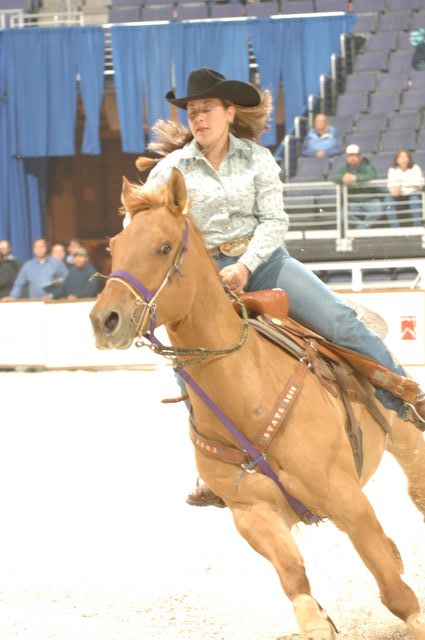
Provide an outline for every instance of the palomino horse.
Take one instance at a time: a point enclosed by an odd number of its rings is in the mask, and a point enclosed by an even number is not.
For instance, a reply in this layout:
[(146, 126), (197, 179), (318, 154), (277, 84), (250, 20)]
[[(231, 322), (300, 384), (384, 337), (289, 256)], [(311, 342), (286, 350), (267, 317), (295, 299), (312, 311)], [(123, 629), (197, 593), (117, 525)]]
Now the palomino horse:
[[(360, 488), (377, 468), (384, 450), (388, 448), (406, 473), (410, 496), (421, 513), (425, 515), (425, 448), (423, 436), (411, 423), (401, 421), (391, 412), (384, 412), (393, 429), (390, 439), (361, 402), (353, 402), (353, 408), (362, 426), (364, 451), (363, 469), (359, 481), (345, 429), (346, 413), (340, 395), (329, 393), (314, 374), (308, 370), (298, 400), (293, 406), (283, 429), (276, 434), (268, 450), (267, 459), (279, 481), (273, 481), (267, 474), (211, 457), (207, 451), (194, 450), (199, 474), (213, 491), (220, 496), (231, 510), (237, 529), (255, 550), (270, 560), (278, 574), (284, 591), (291, 601), (303, 640), (329, 640), (335, 637), (332, 623), (312, 596), (302, 557), (291, 535), (291, 527), (300, 519), (279, 486), (280, 482), (289, 493), (321, 518), (328, 518), (341, 530), (347, 533), (360, 556), (376, 579), (382, 601), (390, 611), (404, 621), (414, 639), (425, 640), (425, 617), (421, 615), (417, 597), (401, 578), (402, 563), (395, 544), (385, 535), (371, 505)], [(151, 191), (124, 181), (122, 203), (132, 222), (110, 241), (113, 271), (91, 314), (97, 347), (102, 349), (129, 348), (136, 335), (152, 334), (153, 318), (160, 325), (165, 325), (172, 345), (166, 352), (181, 360), (188, 359), (184, 369), (251, 442), (264, 426), (285, 384), (299, 365), (296, 360), (251, 328), (238, 316), (221, 285), (216, 269), (199, 232), (187, 213), (187, 192), (183, 176), (174, 168), (167, 185)], [(218, 416), (190, 386), (189, 393), (198, 434), (226, 448), (236, 444)]]

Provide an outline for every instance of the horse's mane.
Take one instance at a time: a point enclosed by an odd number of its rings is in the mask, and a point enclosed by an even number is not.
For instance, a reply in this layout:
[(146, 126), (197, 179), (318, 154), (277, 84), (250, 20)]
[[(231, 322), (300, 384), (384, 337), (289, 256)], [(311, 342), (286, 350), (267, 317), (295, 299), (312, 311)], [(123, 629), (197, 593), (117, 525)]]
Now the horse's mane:
[[(127, 190), (126, 197), (128, 209), (132, 215), (140, 211), (144, 211), (165, 206), (172, 210), (173, 210), (172, 203), (170, 203), (168, 192), (166, 185), (153, 188), (143, 184), (127, 182)], [(120, 209), (120, 213), (125, 215), (126, 210), (123, 205)]]
[[(127, 182), (127, 197), (130, 201), (131, 212), (133, 216), (134, 214), (163, 206), (168, 208), (172, 213), (176, 213), (175, 208), (169, 198), (167, 186), (153, 187), (138, 183), (133, 183)], [(211, 257), (205, 244), (205, 241), (202, 233), (191, 214), (189, 209), (184, 215), (190, 220), (193, 231), (200, 240), (202, 248), (213, 263), (217, 274), (218, 270), (216, 263)], [(121, 215), (126, 215), (126, 209), (121, 206), (120, 211)]]

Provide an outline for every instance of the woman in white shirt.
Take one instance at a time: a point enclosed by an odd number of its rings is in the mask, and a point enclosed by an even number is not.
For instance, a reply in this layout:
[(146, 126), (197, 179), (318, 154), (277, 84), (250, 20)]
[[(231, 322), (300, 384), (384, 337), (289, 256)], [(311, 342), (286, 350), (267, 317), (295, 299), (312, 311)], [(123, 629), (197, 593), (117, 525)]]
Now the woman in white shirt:
[(384, 199), (387, 210), (387, 216), (390, 221), (390, 226), (399, 226), (396, 213), (396, 203), (400, 204), (404, 211), (408, 213), (408, 222), (413, 225), (422, 225), (423, 213), (422, 196), (421, 192), (424, 185), (424, 177), (421, 168), (413, 162), (412, 154), (407, 149), (400, 149), (395, 156), (393, 166), (388, 169), (387, 186), (391, 195), (387, 195)]

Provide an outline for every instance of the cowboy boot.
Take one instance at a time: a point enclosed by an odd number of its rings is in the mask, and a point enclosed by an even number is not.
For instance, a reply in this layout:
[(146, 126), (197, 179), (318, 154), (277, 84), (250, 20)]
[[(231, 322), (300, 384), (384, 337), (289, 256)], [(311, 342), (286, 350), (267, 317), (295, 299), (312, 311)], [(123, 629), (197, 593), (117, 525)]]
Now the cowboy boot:
[(186, 501), (189, 505), (194, 506), (215, 506), (221, 508), (227, 507), (223, 500), (209, 489), (205, 483), (200, 483), (198, 477), (196, 488), (194, 492), (188, 494)]

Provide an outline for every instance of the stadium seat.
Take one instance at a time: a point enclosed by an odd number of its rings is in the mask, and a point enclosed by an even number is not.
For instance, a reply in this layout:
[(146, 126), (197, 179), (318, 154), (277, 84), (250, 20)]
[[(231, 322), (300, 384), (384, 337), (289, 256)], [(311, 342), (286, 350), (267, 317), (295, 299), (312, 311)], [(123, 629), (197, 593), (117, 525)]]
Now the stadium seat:
[(1, 0), (0, 5), (0, 10), (15, 10), (31, 11), (33, 8), (31, 0)]
[(336, 115), (340, 116), (345, 115), (355, 115), (360, 112), (366, 112), (368, 109), (368, 95), (363, 93), (353, 94), (342, 94), (338, 96), (337, 102)]
[(250, 2), (246, 3), (245, 8), (246, 16), (249, 17), (270, 17), (268, 16), (279, 14), (280, 8), (277, 0), (261, 0), (256, 2)]
[(387, 12), (380, 14), (378, 22), (377, 31), (406, 31), (409, 29), (410, 11)]
[(375, 91), (376, 85), (376, 73), (373, 71), (366, 71), (364, 72), (356, 72), (347, 76), (346, 81), (345, 93), (367, 92)]
[(386, 7), (387, 11), (415, 10), (419, 8), (418, 4), (418, 0), (386, 0)]
[(395, 73), (379, 72), (377, 79), (377, 89), (380, 91), (393, 91), (400, 92), (407, 88), (408, 78), (406, 74), (398, 72), (399, 73), (393, 72)]
[(186, 20), (192, 20), (207, 19), (209, 16), (208, 6), (206, 2), (198, 2), (177, 2), (176, 14), (177, 20), (181, 21)]
[(142, 21), (171, 21), (175, 19), (175, 6), (171, 4), (165, 5), (148, 4), (144, 6), (142, 10)]
[(412, 89), (420, 89), (424, 87), (425, 87), (425, 71), (423, 71), (415, 70), (411, 68), (409, 72), (409, 80)]
[(404, 92), (402, 98), (402, 105), (401, 105), (403, 109), (421, 109), (425, 107), (425, 87), (421, 89), (410, 89)]
[(406, 49), (403, 49), (390, 52), (387, 70), (391, 73), (404, 73), (408, 74), (412, 68), (411, 64), (413, 55), (412, 50)]
[(378, 151), (379, 136), (380, 134), (379, 130), (373, 130), (375, 131), (359, 132), (350, 133), (345, 136), (344, 142), (345, 146), (350, 144), (354, 144), (358, 145), (363, 153), (372, 153)]
[(382, 152), (372, 155), (368, 158), (374, 167), (377, 174), (377, 178), (382, 179), (387, 178), (388, 170), (392, 165), (394, 161), (394, 152)]
[(357, 116), (355, 123), (356, 131), (361, 132), (380, 131), (385, 129), (387, 125), (387, 113), (377, 113), (373, 114), (367, 113), (362, 113)]
[(407, 130), (399, 130), (395, 131), (391, 130), (385, 132), (381, 134), (380, 145), (380, 151), (393, 151), (395, 152), (399, 149), (404, 148), (413, 151), (416, 145), (416, 131), (409, 129)]
[(420, 28), (424, 28), (425, 22), (425, 9), (421, 9), (421, 10), (417, 12), (413, 12), (412, 15), (410, 22), (409, 29), (412, 30), (418, 29)]
[(244, 17), (244, 6), (239, 2), (225, 2), (227, 3), (216, 2), (212, 1), (210, 5), (210, 14), (211, 18), (221, 18)]
[(388, 63), (388, 51), (367, 51), (367, 52), (358, 54), (355, 60), (354, 65), (354, 71), (358, 72), (361, 71), (373, 71), (386, 70)]
[(398, 31), (383, 31), (370, 35), (365, 44), (365, 51), (388, 51), (397, 49)]
[(388, 128), (394, 131), (411, 129), (411, 130), (415, 131), (419, 129), (421, 122), (421, 114), (418, 110), (414, 109), (415, 110), (405, 110), (398, 112), (393, 113), (390, 117), (389, 122), (389, 126)]
[(281, 0), (281, 14), (313, 13), (315, 12), (313, 0)]
[(365, 13), (363, 14), (357, 14), (357, 20), (353, 26), (352, 33), (357, 34), (369, 34), (372, 32), (376, 31), (377, 19), (377, 13)]
[(425, 149), (425, 129), (421, 129), (420, 131), (419, 129), (417, 140), (416, 142), (417, 148), (421, 148)]
[(393, 92), (376, 92), (370, 95), (369, 113), (373, 114), (374, 113), (380, 114), (381, 113), (388, 113), (398, 109), (400, 105), (400, 94)]
[(373, 11), (376, 12), (384, 11), (386, 8), (385, 4), (385, 0), (354, 0), (353, 7), (354, 5), (354, 10), (356, 14), (360, 13), (369, 12)]
[(330, 162), (328, 157), (308, 157), (300, 156), (298, 159), (296, 175), (290, 180), (293, 182), (306, 182), (321, 181), (325, 180), (329, 172)]
[(347, 0), (316, 0), (315, 4), (316, 6), (316, 12), (327, 12), (346, 11), (347, 7)]
[(329, 125), (333, 126), (336, 130), (339, 136), (343, 138), (345, 134), (351, 131), (353, 126), (353, 115), (345, 115), (343, 116), (328, 116)]
[(425, 149), (420, 149), (418, 148), (414, 151), (413, 156), (414, 160), (422, 169), (425, 173)]
[(109, 11), (108, 19), (111, 24), (118, 23), (137, 22), (141, 20), (141, 9), (139, 5), (134, 7), (112, 7)]
[(408, 32), (401, 32), (398, 34), (397, 49), (401, 50), (402, 49), (410, 49), (413, 56), (413, 49), (412, 45), (410, 41), (410, 33)]

